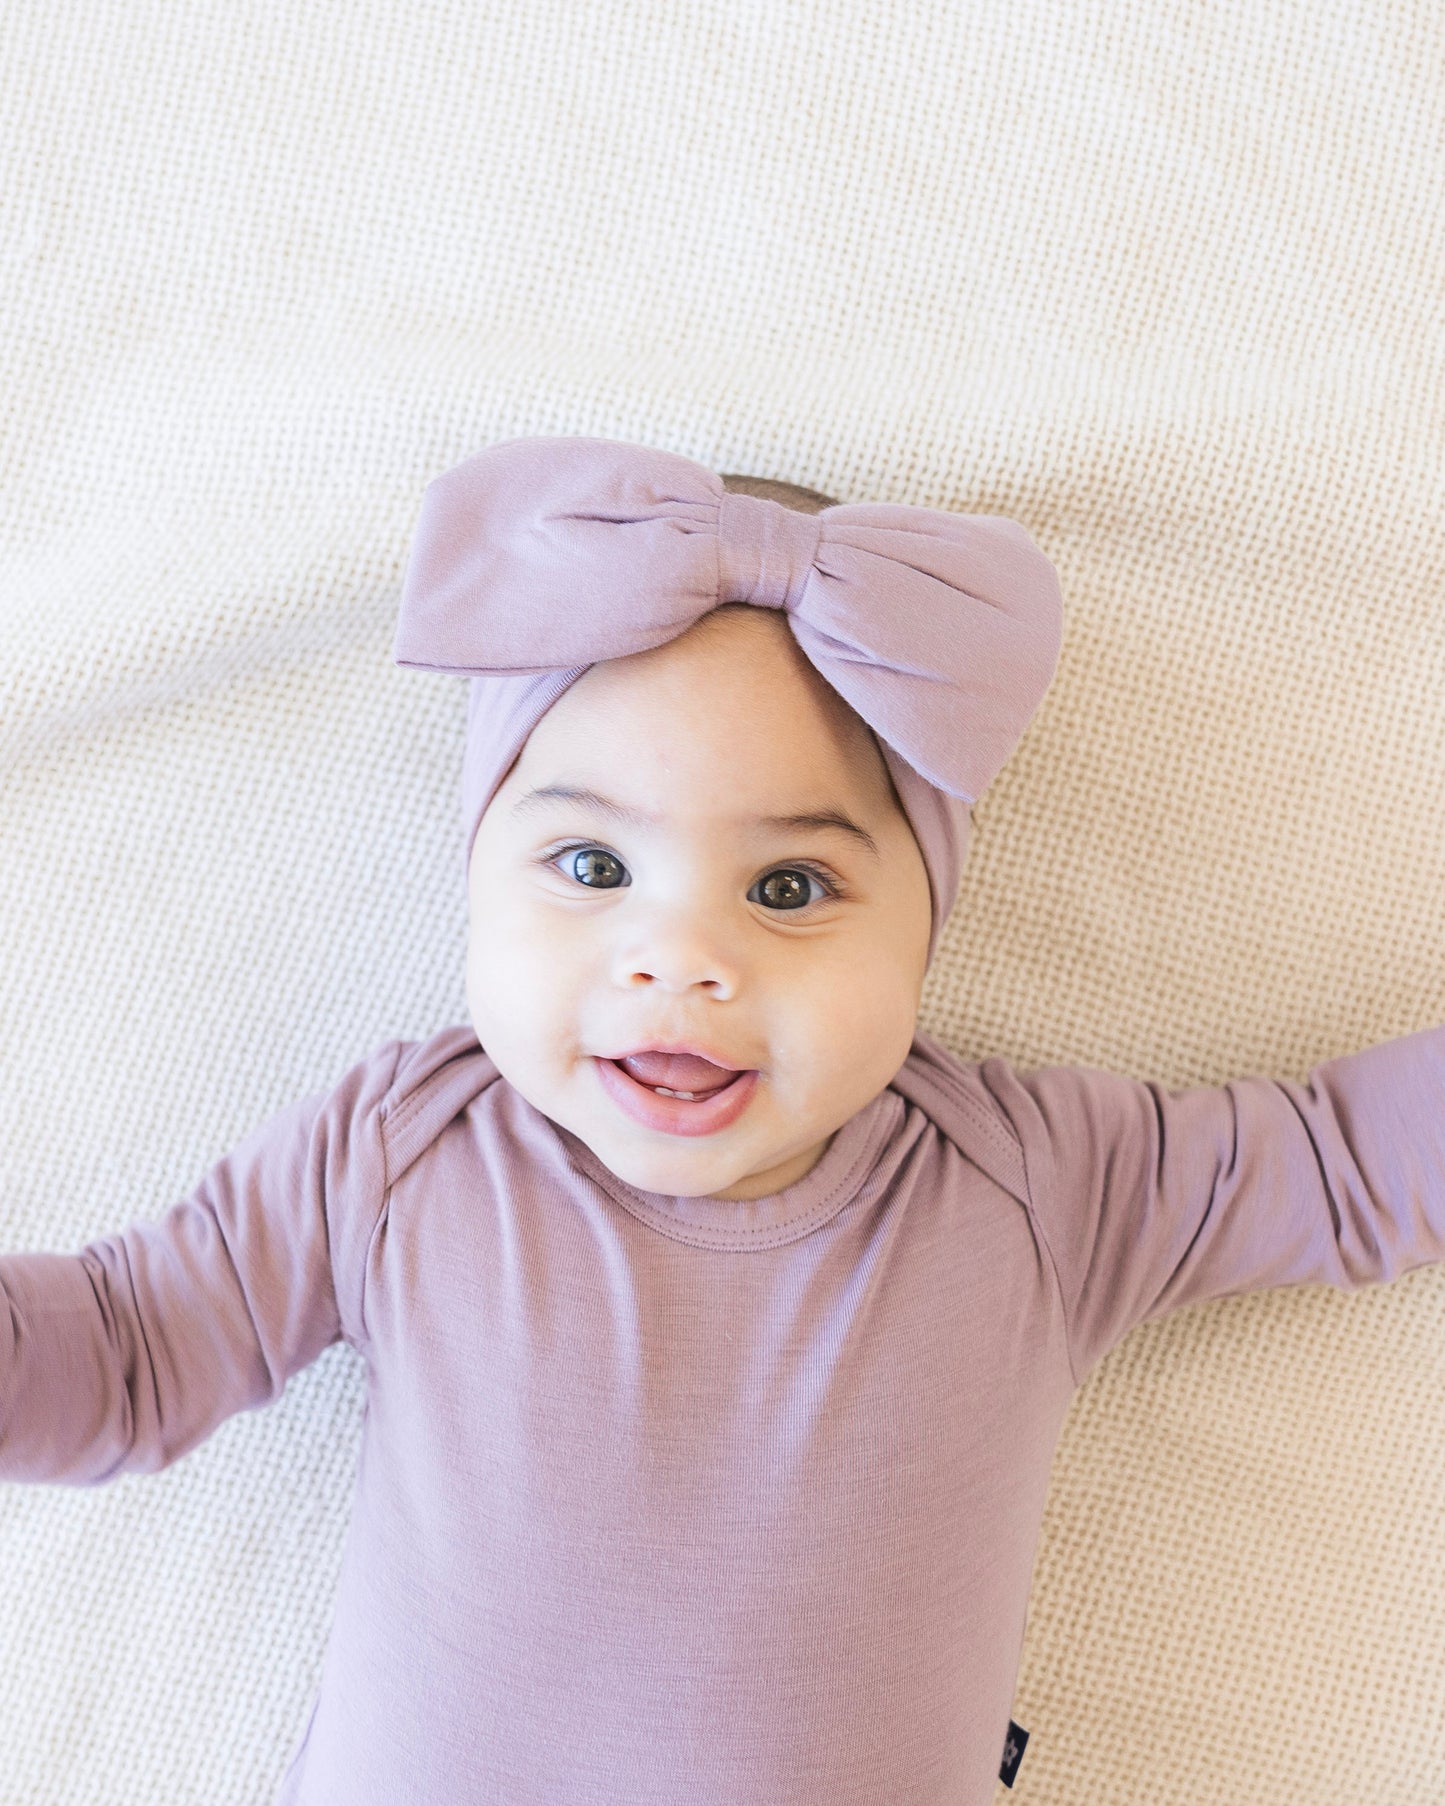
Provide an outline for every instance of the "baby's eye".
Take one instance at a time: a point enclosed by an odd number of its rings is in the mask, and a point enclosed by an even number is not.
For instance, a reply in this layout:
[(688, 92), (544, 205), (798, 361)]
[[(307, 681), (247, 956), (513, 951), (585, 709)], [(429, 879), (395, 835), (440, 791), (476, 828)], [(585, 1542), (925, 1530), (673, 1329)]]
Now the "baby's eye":
[[(802, 908), (833, 893), (818, 873), (805, 866), (777, 867), (760, 879), (755, 887), (756, 898), (750, 892), (750, 899), (757, 901), (772, 909), (791, 910)], [(810, 895), (810, 886), (816, 886), (820, 895), (816, 898)]]
[[(774, 868), (763, 876), (748, 893), (749, 899), (775, 911), (797, 911), (839, 893), (837, 885), (806, 864)], [(631, 882), (623, 864), (614, 854), (599, 846), (574, 844), (546, 857), (544, 863), (560, 868), (579, 883), (595, 889), (619, 888)]]
[(566, 859), (568, 872), (580, 882), (593, 888), (615, 888), (626, 882), (625, 869), (614, 855), (599, 847), (569, 848), (556, 859)]

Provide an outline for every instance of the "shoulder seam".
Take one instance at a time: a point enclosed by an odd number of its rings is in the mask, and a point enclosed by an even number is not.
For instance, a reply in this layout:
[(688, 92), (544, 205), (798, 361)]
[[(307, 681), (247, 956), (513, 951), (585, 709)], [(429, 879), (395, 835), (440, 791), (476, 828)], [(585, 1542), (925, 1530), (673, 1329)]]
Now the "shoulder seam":
[[(935, 1091), (964, 1108), (965, 1112), (997, 1148), (1017, 1164), (1023, 1203), (1035, 1236), (1046, 1260), (1053, 1282), (1063, 1324), (1065, 1354), (1070, 1376), (1076, 1391), (1080, 1384), (1073, 1349), (1073, 1327), (1057, 1259), (1037, 1208), (1034, 1185), (1023, 1140), (1008, 1117), (996, 1104), (991, 1110), (962, 1084), (947, 1086), (929, 1070), (924, 1073)], [(982, 1072), (985, 1061), (978, 1064), (979, 1082), (988, 1090)]]
[(1008, 1128), (1019, 1149), (1020, 1164), (1024, 1174), (1025, 1201), (1031, 1224), (1047, 1259), (1054, 1284), (1064, 1328), (1064, 1346), (1069, 1373), (1076, 1392), (1080, 1385), (1073, 1347), (1074, 1335), (1066, 1293), (1064, 1289), (1057, 1259), (1036, 1206), (1033, 1182), (1023, 1141), (1009, 1124)]
[(392, 1185), (389, 1156), (390, 1152), (388, 1131), (396, 1085), (407, 1043), (399, 1040), (396, 1045), (396, 1050), (391, 1073), (381, 1099), (378, 1114), (378, 1132), (381, 1146), (383, 1175), (382, 1204), (383, 1209)]
[[(923, 1091), (934, 1103), (929, 1113), (942, 1133), (948, 1135), (946, 1120), (950, 1111), (961, 1110), (992, 1146), (1013, 1180), (1027, 1192), (1027, 1173), (1023, 1163), (1021, 1144), (1008, 1122), (991, 1112), (962, 1085), (949, 1085), (931, 1066), (919, 1062), (907, 1064), (894, 1079), (892, 1087), (907, 1095), (911, 1091)], [(1013, 1188), (996, 1173), (990, 1175), (1005, 1191)], [(973, 1158), (966, 1147), (959, 1146), (966, 1158)]]
[(1034, 1203), (1032, 1183), (1027, 1181), (1029, 1196), (1029, 1214), (1040, 1243), (1046, 1254), (1054, 1281), (1064, 1328), (1064, 1347), (1071, 1379), (1076, 1392), (1081, 1385), (1073, 1351), (1074, 1335), (1066, 1294), (1064, 1290), (1057, 1260)]
[(358, 1315), (363, 1341), (363, 1354), (370, 1349), (371, 1337), (366, 1317), (367, 1284), (373, 1248), (382, 1224), (386, 1217), (391, 1185), (385, 1124), (387, 1102), (394, 1089), (401, 1062), (408, 1045), (399, 1039), (395, 1045), (392, 1070), (383, 1093), (378, 1113), (377, 1135), (380, 1146), (382, 1183), (377, 1211), (366, 1239), (361, 1271), (358, 1304)]
[(401, 1095), (391, 1095), (384, 1101), (381, 1116), (384, 1161), (389, 1191), (413, 1163), (422, 1148), (407, 1146), (408, 1136), (435, 1100), (438, 1092), (454, 1082), (459, 1053), (469, 1057), (480, 1055), (492, 1069), (489, 1074), (465, 1096), (467, 1104), (501, 1076), (473, 1037), (457, 1051), (447, 1055), (414, 1089)]
[(1067, 1307), (1056, 1258), (1036, 1206), (1033, 1182), (1023, 1141), (1006, 1117), (990, 1113), (978, 1101), (964, 1093), (963, 1100), (993, 1133), (1003, 1132), (1016, 1153), (1022, 1178), (1023, 1201), (1048, 1262), (1055, 1286), (1065, 1327), (1065, 1346), (1071, 1374), (1077, 1384), (1071, 1345), (1071, 1334)]

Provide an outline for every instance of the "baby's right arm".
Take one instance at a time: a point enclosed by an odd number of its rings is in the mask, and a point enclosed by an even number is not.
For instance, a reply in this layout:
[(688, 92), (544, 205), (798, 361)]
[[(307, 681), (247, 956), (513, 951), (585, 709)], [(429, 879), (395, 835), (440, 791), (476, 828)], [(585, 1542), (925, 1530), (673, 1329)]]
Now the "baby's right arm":
[(0, 1479), (96, 1484), (128, 1472), (155, 1472), (191, 1450), (228, 1416), (275, 1400), (292, 1375), (340, 1337), (362, 1347), (362, 1285), (367, 1249), (387, 1191), (379, 1120), (404, 1044), (392, 1041), (352, 1069), (331, 1093), (318, 1093), (279, 1112), (212, 1168), (190, 1196), (158, 1219), (91, 1242), (76, 1255), (32, 1251), (0, 1257)]

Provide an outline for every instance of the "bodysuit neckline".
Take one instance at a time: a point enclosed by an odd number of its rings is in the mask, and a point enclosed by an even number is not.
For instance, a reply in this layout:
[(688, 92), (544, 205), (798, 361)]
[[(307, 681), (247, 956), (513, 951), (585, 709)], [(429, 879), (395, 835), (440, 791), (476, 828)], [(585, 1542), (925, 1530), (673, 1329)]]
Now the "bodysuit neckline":
[(572, 1162), (627, 1211), (667, 1237), (701, 1247), (730, 1250), (770, 1248), (801, 1239), (830, 1220), (857, 1196), (905, 1111), (904, 1098), (887, 1087), (837, 1129), (821, 1157), (807, 1174), (782, 1190), (751, 1200), (723, 1200), (706, 1197), (676, 1197), (635, 1187), (611, 1171), (578, 1136), (556, 1124)]

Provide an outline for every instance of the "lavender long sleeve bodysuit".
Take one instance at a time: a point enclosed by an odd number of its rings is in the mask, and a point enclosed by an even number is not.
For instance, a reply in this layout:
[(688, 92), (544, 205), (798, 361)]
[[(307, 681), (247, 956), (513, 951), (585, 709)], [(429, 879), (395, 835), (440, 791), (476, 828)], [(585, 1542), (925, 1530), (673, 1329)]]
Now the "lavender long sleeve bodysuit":
[(277, 1806), (984, 1806), (999, 1773), (1052, 1454), (1072, 1393), (1103, 1355), (1141, 1320), (1221, 1294), (1310, 1281), (1352, 1289), (1445, 1257), (1445, 1027), (1320, 1064), (1304, 1083), (1253, 1078), (1178, 1093), (1091, 1068), (966, 1065), (922, 1033), (892, 1084), (840, 1129), (811, 1173), (779, 1194), (749, 1202), (669, 1198), (633, 1189), (503, 1080), (468, 1028), (380, 1048), (327, 1093), (286, 1108), (226, 1157), (169, 1213), (68, 1255), (29, 1252), (0, 1259), (0, 1479), (92, 1483), (174, 1462), (232, 1412), (276, 1399), (289, 1377), (342, 1337), (364, 1357), (367, 1391), (359, 1480), (319, 1695)]

